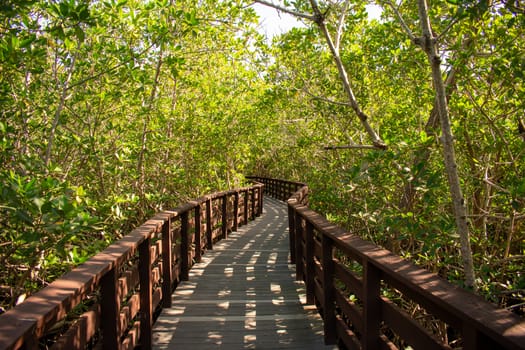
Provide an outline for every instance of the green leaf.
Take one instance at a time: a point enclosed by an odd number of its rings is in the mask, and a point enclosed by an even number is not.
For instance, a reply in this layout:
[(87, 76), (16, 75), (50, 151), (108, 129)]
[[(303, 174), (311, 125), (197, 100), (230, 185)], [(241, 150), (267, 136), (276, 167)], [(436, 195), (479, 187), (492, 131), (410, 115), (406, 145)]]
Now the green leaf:
[(70, 9), (67, 3), (65, 2), (61, 2), (59, 5), (59, 12), (63, 17), (67, 17), (69, 15)]
[(44, 199), (36, 197), (37, 198), (33, 198), (33, 202), (37, 208), (40, 213), (42, 208), (46, 201)]
[(18, 209), (15, 213), (16, 217), (26, 224), (27, 224), (32, 227), (33, 225), (33, 220), (29, 214), (24, 210), (22, 209)]
[(77, 38), (80, 43), (84, 42), (85, 38), (85, 34), (81, 27), (79, 26), (75, 26), (74, 31), (75, 29), (75, 34)]

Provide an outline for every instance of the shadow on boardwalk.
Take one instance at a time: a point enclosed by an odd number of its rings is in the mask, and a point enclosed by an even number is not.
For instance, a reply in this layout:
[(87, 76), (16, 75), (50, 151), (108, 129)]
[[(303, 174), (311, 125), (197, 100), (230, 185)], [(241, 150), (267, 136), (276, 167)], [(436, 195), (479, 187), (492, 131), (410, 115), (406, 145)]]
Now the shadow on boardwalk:
[(155, 324), (153, 333), (154, 349), (308, 349), (330, 349), (323, 344), (322, 322), (313, 306), (304, 306), (304, 297), (303, 284), (295, 281), (294, 266), (288, 265), (289, 255), (286, 205), (273, 199), (265, 198), (265, 207), (263, 215), (215, 245), (213, 251), (208, 251), (200, 263), (194, 265), (190, 273), (190, 280), (180, 284), (173, 295), (173, 307), (164, 310)]

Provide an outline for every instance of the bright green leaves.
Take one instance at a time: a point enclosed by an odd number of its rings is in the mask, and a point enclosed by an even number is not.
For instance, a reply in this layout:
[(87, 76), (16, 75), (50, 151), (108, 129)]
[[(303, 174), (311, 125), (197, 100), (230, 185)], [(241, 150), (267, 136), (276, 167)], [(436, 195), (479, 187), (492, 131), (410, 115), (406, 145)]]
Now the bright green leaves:
[(192, 11), (184, 13), (184, 20), (186, 25), (190, 27), (194, 27), (198, 26), (200, 22), (197, 16), (197, 14), (196, 10), (192, 10)]
[(181, 54), (182, 47), (179, 45), (174, 48), (174, 53), (169, 55), (165, 57), (164, 61), (170, 71), (173, 78), (175, 79), (179, 77), (180, 72), (184, 67), (186, 60), (184, 57), (181, 57), (182, 53)]
[[(84, 225), (88, 227), (94, 221), (86, 211), (85, 193), (82, 188), (74, 189), (52, 177), (30, 179), (10, 171), (1, 173), (2, 186), (1, 199), (3, 208), (16, 208), (14, 215), (23, 221), (19, 226), (13, 219), (2, 223), (8, 227), (16, 227), (18, 231), (25, 231), (24, 226), (28, 225), (38, 231), (50, 233), (56, 233), (58, 223), (62, 224), (61, 231), (67, 227), (69, 234), (73, 234), (76, 230)], [(8, 210), (5, 214), (9, 218), (13, 212)]]
[[(256, 75), (262, 70), (254, 58), (259, 54), (258, 42), (253, 39), (254, 12), (246, 9), (240, 1), (220, 2), (215, 1), (123, 0), (91, 1), (67, 0), (37, 2), (23, 1), (1, 2), (4, 10), (0, 14), (0, 161), (3, 165), (0, 210), (0, 258), (7, 259), (13, 268), (0, 275), (1, 285), (24, 286), (26, 279), (28, 290), (34, 290), (40, 282), (60, 275), (66, 264), (81, 262), (107, 242), (126, 233), (162, 206), (174, 206), (184, 199), (197, 196), (212, 189), (225, 188), (241, 182), (241, 174), (254, 160), (255, 141), (265, 140), (265, 116), (256, 107), (265, 85)], [(101, 236), (94, 213), (103, 221), (105, 234)], [(19, 271), (30, 271), (35, 277), (34, 281)], [(49, 162), (42, 162), (49, 150)]]
[(86, 36), (84, 30), (84, 25), (93, 25), (93, 20), (87, 3), (83, 1), (69, 0), (65, 0), (58, 3), (50, 3), (46, 9), (54, 20), (54, 22), (50, 27), (50, 33), (51, 33), (61, 40), (65, 41), (68, 48), (70, 51), (74, 48), (72, 36), (80, 43), (84, 42)]
[(478, 19), (482, 17), (489, 11), (491, 4), (490, 0), (447, 0), (446, 2), (457, 7), (456, 10), (455, 16), (460, 19), (463, 18)]
[[(22, 176), (10, 171), (1, 171), (0, 176), (0, 258), (5, 265), (3, 273), (0, 277), (3, 283), (13, 284), (16, 293), (20, 292), (15, 289), (30, 281), (40, 285), (39, 280), (49, 273), (56, 274), (56, 266), (47, 266), (51, 257), (59, 257), (62, 261), (61, 265), (70, 259), (68, 252), (73, 245), (77, 245), (76, 252), (83, 251), (85, 256), (93, 252), (90, 241), (94, 238), (86, 239), (90, 235), (95, 235), (97, 229), (95, 225), (98, 220), (89, 213), (89, 208), (81, 188), (76, 189), (50, 176), (44, 177), (36, 177)], [(16, 278), (23, 278), (23, 270), (19, 270), (17, 266), (23, 266), (27, 269), (33, 270), (37, 265), (42, 267), (31, 274), (34, 278), (25, 277), (25, 281)], [(8, 277), (4, 274), (9, 271)]]
[(78, 2), (74, 0), (65, 0), (58, 3), (51, 3), (49, 6), (50, 13), (63, 20), (63, 21), (80, 22), (89, 22), (90, 14), (87, 2)]

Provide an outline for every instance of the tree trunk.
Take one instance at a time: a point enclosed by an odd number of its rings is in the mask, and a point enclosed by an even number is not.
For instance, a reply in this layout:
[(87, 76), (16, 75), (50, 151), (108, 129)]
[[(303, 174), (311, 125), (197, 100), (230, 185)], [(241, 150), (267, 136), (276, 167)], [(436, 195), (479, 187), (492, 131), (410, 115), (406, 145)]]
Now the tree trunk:
[(138, 181), (137, 186), (140, 198), (143, 198), (145, 193), (145, 169), (144, 164), (145, 156), (147, 149), (147, 135), (149, 132), (149, 123), (151, 118), (150, 115), (153, 107), (153, 103), (155, 99), (156, 93), (157, 88), (159, 83), (159, 78), (163, 61), (163, 50), (161, 49), (159, 53), (158, 61), (157, 61), (152, 89), (148, 100), (146, 109), (144, 117), (143, 126), (141, 137), (141, 144), (137, 162)]
[[(423, 145), (416, 151), (412, 168), (415, 169), (419, 164), (423, 164), (418, 173), (419, 174), (414, 174), (414, 179), (406, 183), (404, 187), (403, 195), (400, 200), (399, 206), (403, 211), (408, 212), (412, 211), (414, 203), (416, 200), (417, 191), (414, 184), (420, 174), (425, 170), (432, 152), (432, 148), (427, 145)], [(436, 131), (439, 125), (439, 115), (437, 101), (435, 100), (428, 120), (425, 125), (424, 131), (427, 136), (431, 137)], [(446, 99), (449, 100), (451, 95), (456, 89), (455, 83), (456, 69), (452, 67), (448, 74), (444, 84), (447, 92)]]
[[(75, 67), (75, 64), (78, 53), (78, 49), (80, 48), (80, 42), (77, 47), (77, 51), (73, 55), (71, 63), (68, 69), (68, 73), (66, 79), (63, 84), (58, 105), (55, 113), (47, 143), (46, 150), (44, 158), (44, 162), (46, 169), (49, 165), (51, 160), (51, 156), (54, 140), (64, 106), (69, 88), (69, 84)], [(57, 77), (58, 75), (58, 69), (57, 71)]]
[(460, 238), (461, 251), (465, 276), (465, 284), (469, 287), (475, 287), (475, 276), (471, 249), (470, 245), (469, 232), (467, 220), (467, 212), (464, 199), (462, 193), (459, 176), (457, 168), (453, 137), (451, 127), (448, 110), (445, 87), (441, 70), (441, 60), (439, 55), (437, 41), (432, 32), (431, 26), (428, 14), (428, 6), (426, 0), (418, 0), (419, 16), (423, 35), (419, 43), (427, 55), (432, 71), (432, 76), (436, 97), (436, 101), (438, 109), (442, 135), (441, 140), (443, 147), (444, 162), (449, 184), (458, 234)]

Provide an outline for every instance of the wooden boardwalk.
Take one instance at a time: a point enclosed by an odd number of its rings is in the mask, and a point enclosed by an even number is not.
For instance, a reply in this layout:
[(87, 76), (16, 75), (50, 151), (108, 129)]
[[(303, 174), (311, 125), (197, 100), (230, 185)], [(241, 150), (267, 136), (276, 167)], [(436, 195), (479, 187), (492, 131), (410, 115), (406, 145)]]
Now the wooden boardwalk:
[(173, 308), (164, 309), (154, 326), (153, 335), (154, 350), (174, 349), (333, 349), (324, 345), (322, 322), (314, 306), (305, 306), (304, 285), (295, 281), (295, 267), (289, 264), (288, 222), (286, 205), (271, 198), (265, 198), (265, 208), (262, 216), (244, 226), (224, 240), (215, 245), (213, 251), (207, 251), (201, 262), (191, 268), (189, 281), (180, 284), (173, 295)]

